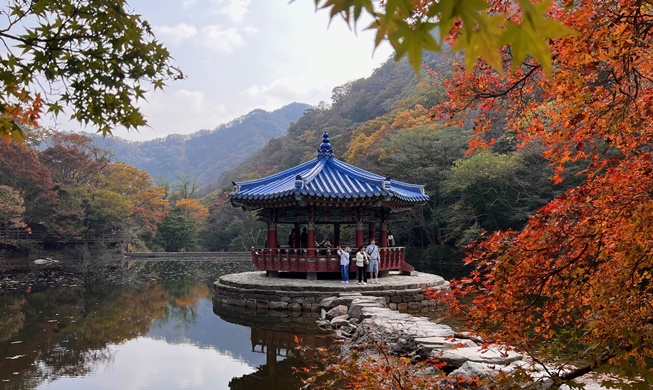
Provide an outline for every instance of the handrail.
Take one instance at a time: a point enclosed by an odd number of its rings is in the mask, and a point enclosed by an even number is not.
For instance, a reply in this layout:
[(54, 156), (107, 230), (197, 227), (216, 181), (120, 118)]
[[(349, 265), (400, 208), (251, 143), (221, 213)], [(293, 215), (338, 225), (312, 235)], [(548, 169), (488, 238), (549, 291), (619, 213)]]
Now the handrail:
[[(255, 266), (258, 270), (271, 271), (323, 272), (339, 272), (340, 268), (340, 258), (335, 248), (252, 248), (252, 259)], [(405, 253), (406, 247), (384, 247), (379, 249), (380, 257), (379, 270), (398, 270), (404, 268)], [(354, 262), (355, 252), (352, 252), (352, 262)]]

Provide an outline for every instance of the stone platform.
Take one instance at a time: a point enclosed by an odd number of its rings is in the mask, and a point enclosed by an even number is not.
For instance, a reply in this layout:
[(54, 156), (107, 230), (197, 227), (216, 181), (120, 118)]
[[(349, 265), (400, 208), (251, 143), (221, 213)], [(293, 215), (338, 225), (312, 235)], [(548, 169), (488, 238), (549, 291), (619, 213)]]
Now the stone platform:
[(403, 275), (398, 272), (391, 272), (388, 276), (381, 278), (379, 284), (358, 285), (356, 280), (350, 280), (350, 284), (343, 284), (340, 279), (328, 279), (308, 280), (300, 276), (294, 277), (287, 276), (283, 277), (267, 277), (265, 272), (261, 271), (224, 275), (214, 284), (214, 304), (241, 306), (260, 309), (303, 311), (311, 311), (316, 312), (320, 310), (320, 303), (322, 299), (340, 294), (355, 293), (372, 296), (383, 297), (390, 309), (407, 310), (417, 310), (434, 305), (434, 301), (425, 298), (423, 287), (440, 289), (448, 286), (448, 282), (440, 276), (426, 273), (418, 273), (414, 275)]

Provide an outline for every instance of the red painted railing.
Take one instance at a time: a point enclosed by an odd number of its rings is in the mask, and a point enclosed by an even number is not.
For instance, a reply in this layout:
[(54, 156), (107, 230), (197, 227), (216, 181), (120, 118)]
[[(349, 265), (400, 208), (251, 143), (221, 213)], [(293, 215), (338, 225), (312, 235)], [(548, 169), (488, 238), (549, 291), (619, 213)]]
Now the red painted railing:
[[(255, 248), (252, 252), (252, 259), (255, 266), (258, 270), (265, 271), (285, 271), (308, 272), (340, 272), (340, 259), (336, 249), (319, 249), (311, 250), (315, 253), (309, 255), (309, 249), (291, 249)], [(405, 247), (385, 247), (379, 249), (380, 256), (379, 271), (390, 270), (397, 270), (412, 271), (412, 267), (405, 262)], [(353, 267), (355, 263), (355, 252), (352, 252), (350, 267)]]

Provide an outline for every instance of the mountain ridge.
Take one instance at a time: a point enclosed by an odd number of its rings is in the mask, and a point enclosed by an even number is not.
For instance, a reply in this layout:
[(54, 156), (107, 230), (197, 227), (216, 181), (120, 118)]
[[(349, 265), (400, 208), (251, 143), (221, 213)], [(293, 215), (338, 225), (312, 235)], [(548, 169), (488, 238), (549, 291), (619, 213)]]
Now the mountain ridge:
[(289, 126), (303, 115), (305, 111), (311, 109), (311, 105), (294, 102), (270, 112), (260, 109), (256, 109), (227, 123), (219, 125), (212, 130), (204, 129), (188, 135), (174, 134), (147, 141), (130, 141), (115, 137), (104, 137), (94, 134), (87, 134), (100, 147), (112, 150), (115, 155), (115, 159), (146, 171), (154, 178), (172, 182), (179, 176), (188, 176), (196, 179), (201, 186), (216, 180), (222, 172), (237, 165), (265, 144), (268, 140), (285, 134)]

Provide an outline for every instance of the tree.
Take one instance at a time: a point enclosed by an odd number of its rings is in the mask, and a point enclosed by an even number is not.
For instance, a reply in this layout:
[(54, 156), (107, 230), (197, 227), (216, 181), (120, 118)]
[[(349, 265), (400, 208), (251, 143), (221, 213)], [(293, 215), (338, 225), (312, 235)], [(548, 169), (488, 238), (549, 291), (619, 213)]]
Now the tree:
[(85, 223), (89, 231), (96, 236), (107, 235), (113, 233), (119, 233), (127, 229), (130, 219), (132, 209), (128, 200), (123, 196), (113, 191), (102, 188), (95, 191), (93, 198), (88, 207)]
[(551, 54), (547, 40), (573, 33), (570, 29), (555, 19), (547, 12), (551, 1), (545, 1), (534, 3), (529, 0), (519, 0), (515, 2), (506, 2), (494, 0), (463, 1), (451, 0), (429, 1), (397, 0), (385, 0), (380, 8), (371, 0), (336, 1), (332, 0), (314, 0), (317, 8), (328, 8), (332, 18), (339, 14), (351, 27), (355, 27), (365, 14), (371, 17), (372, 21), (368, 27), (376, 30), (375, 46), (386, 40), (394, 47), (396, 60), (406, 55), (415, 71), (420, 71), (423, 50), (448, 52), (452, 43), (454, 50), (464, 50), (466, 66), (471, 67), (479, 57), (499, 71), (504, 71), (499, 50), (506, 44), (511, 44), (513, 48), (512, 68), (517, 68), (523, 59), (529, 55), (536, 59), (548, 73), (551, 69)]
[[(649, 1), (580, 2), (564, 10), (553, 6), (548, 14), (578, 31), (577, 35), (566, 37), (551, 43), (554, 72), (549, 77), (541, 66), (527, 59), (506, 78), (480, 62), (469, 74), (460, 69), (450, 83), (449, 101), (432, 110), (432, 116), (448, 118), (457, 124), (474, 111), (477, 136), (472, 146), (483, 149), (496, 141), (488, 132), (499, 110), (503, 110), (505, 127), (516, 134), (522, 144), (534, 139), (544, 146), (543, 154), (554, 167), (553, 181), (567, 181), (570, 164), (584, 163), (582, 181), (540, 209), (521, 231), (498, 232), (474, 247), (466, 261), (476, 267), (471, 276), (455, 283), (453, 291), (473, 297), (472, 306), (458, 305), (470, 320), (470, 325), (490, 341), (502, 341), (523, 349), (541, 361), (551, 356), (565, 356), (567, 360), (585, 363), (562, 374), (550, 374), (557, 385), (591, 371), (603, 371), (622, 376), (615, 382), (630, 381), (628, 387), (652, 383), (653, 333), (650, 322), (653, 317), (651, 274), (653, 267), (653, 246), (651, 226), (653, 211), (653, 162), (650, 145), (653, 141), (653, 126), (651, 122), (653, 64), (649, 61), (653, 4)], [(515, 48), (507, 46), (502, 53), (505, 68), (510, 67)]]
[[(653, 243), (651, 227), (653, 180), (653, 126), (650, 120), (653, 104), (651, 45), (653, 3), (649, 1), (518, 2), (388, 1), (378, 14), (367, 1), (340, 2), (316, 1), (331, 10), (332, 17), (340, 13), (351, 24), (365, 12), (375, 16), (371, 27), (377, 29), (377, 42), (388, 38), (399, 57), (407, 53), (415, 69), (422, 48), (442, 49), (441, 41), (466, 50), (464, 64), (458, 64), (454, 75), (447, 83), (448, 99), (431, 110), (431, 116), (454, 125), (472, 124), (477, 134), (470, 144), (472, 151), (495, 146), (502, 134), (513, 133), (520, 147), (535, 141), (544, 147), (542, 155), (552, 164), (554, 183), (572, 180), (575, 185), (540, 209), (520, 231), (497, 232), (474, 246), (466, 262), (476, 267), (470, 276), (455, 283), (451, 291), (465, 296), (455, 307), (468, 315), (470, 326), (490, 342), (504, 342), (528, 352), (538, 363), (559, 356), (578, 365), (570, 368), (563, 363), (549, 371), (554, 387), (591, 371), (610, 372), (621, 386), (646, 388), (653, 380), (650, 362), (653, 357), (652, 296)], [(542, 14), (555, 21), (552, 26), (567, 25), (577, 33), (563, 36), (544, 27)], [(583, 163), (582, 176), (571, 177), (568, 170)], [(441, 42), (425, 33), (439, 27)], [(561, 38), (544, 42), (544, 35)], [(441, 16), (434, 23), (428, 18), (435, 14)], [(479, 44), (489, 34), (488, 45)], [(480, 52), (484, 61), (475, 62)]]
[(158, 233), (163, 243), (164, 248), (166, 252), (192, 251), (197, 249), (198, 245), (198, 234), (197, 227), (193, 218), (185, 213), (181, 208), (174, 208), (163, 218), (158, 227)]
[(177, 181), (171, 186), (175, 194), (177, 199), (187, 199), (194, 198), (199, 188), (198, 179), (189, 175), (183, 175), (179, 174), (174, 176)]
[(107, 152), (96, 147), (89, 137), (74, 133), (54, 133), (47, 141), (48, 147), (39, 153), (41, 164), (50, 170), (57, 193), (57, 202), (50, 210), (44, 224), (48, 226), (51, 237), (57, 239), (79, 239), (90, 233), (99, 233), (92, 230), (101, 225), (97, 223), (91, 223), (88, 219), (94, 197), (98, 189), (98, 185), (110, 162)]
[(122, 162), (118, 162), (110, 165), (105, 176), (101, 184), (103, 188), (113, 191), (121, 195), (129, 203), (131, 208), (130, 217), (130, 223), (138, 226), (141, 230), (155, 234), (157, 225), (165, 215), (168, 203), (165, 199), (165, 189), (161, 186), (155, 186), (153, 181), (147, 172), (136, 168)]
[(22, 217), (25, 210), (22, 197), (18, 192), (11, 187), (4, 185), (0, 185), (0, 226), (19, 227), (24, 226)]
[(178, 201), (175, 206), (180, 209), (186, 214), (190, 216), (199, 224), (200, 224), (208, 217), (209, 213), (208, 209), (201, 204), (198, 200), (194, 199), (183, 198)]
[(25, 208), (23, 216), (25, 221), (42, 223), (50, 218), (51, 210), (57, 199), (51, 172), (48, 168), (42, 165), (36, 151), (28, 147), (22, 147), (13, 142), (8, 144), (0, 141), (0, 164), (3, 168), (0, 172), (0, 185), (8, 186), (21, 195), (22, 204)]
[(144, 97), (144, 85), (151, 85), (154, 89), (163, 88), (166, 80), (183, 78), (182, 73), (172, 65), (169, 52), (154, 39), (149, 24), (131, 11), (125, 0), (12, 0), (0, 9), (5, 24), (0, 30), (0, 39), (5, 50), (0, 56), (0, 138), (22, 140), (24, 136), (22, 125), (36, 125), (43, 112), (58, 115), (70, 108), (70, 117), (86, 125), (95, 125), (103, 135), (111, 133), (112, 128), (119, 125), (131, 129), (146, 125), (146, 121), (135, 102)]
[(88, 186), (93, 187), (97, 186), (99, 176), (106, 168), (110, 162), (109, 154), (106, 150), (96, 147), (90, 137), (76, 133), (64, 133), (56, 132), (48, 140), (49, 146), (38, 155), (43, 164), (51, 169), (54, 181), (61, 187), (83, 187)]

